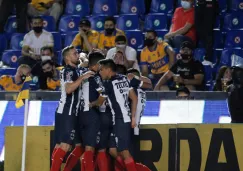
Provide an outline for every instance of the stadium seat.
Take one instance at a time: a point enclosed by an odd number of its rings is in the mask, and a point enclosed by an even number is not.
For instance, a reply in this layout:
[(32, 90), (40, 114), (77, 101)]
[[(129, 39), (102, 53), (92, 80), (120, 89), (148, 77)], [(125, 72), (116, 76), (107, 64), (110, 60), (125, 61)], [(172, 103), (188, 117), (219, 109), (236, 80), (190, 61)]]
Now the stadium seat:
[(8, 18), (4, 28), (4, 31), (8, 33), (9, 34), (16, 32), (17, 25), (16, 20), (16, 16), (14, 15), (15, 16), (11, 16)]
[(163, 14), (148, 14), (145, 18), (145, 22), (144, 29), (146, 30), (150, 29), (157, 30), (167, 30), (167, 16)]
[(93, 15), (105, 15), (112, 16), (117, 14), (117, 0), (95, 0), (94, 3), (93, 11)]
[(224, 25), (223, 29), (227, 31), (228, 30), (236, 30), (243, 29), (243, 23), (242, 12), (232, 12), (234, 13), (227, 14), (224, 19)]
[(13, 68), (17, 68), (18, 66), (17, 59), (18, 61), (18, 59), (21, 55), (21, 51), (15, 50), (8, 50), (4, 51), (4, 52), (2, 56), (2, 61), (4, 64), (9, 66)]
[(81, 18), (79, 17), (81, 16), (75, 15), (69, 15), (67, 16), (62, 16), (59, 23), (59, 30), (62, 34), (63, 33), (71, 31), (78, 31), (79, 23)]
[(214, 49), (213, 52), (213, 56), (212, 61), (214, 64), (219, 62), (222, 54), (223, 49)]
[(206, 52), (204, 48), (198, 48), (194, 50), (194, 59), (200, 61), (201, 63), (204, 59), (205, 54)]
[(230, 0), (231, 4), (230, 5), (230, 9), (233, 11), (242, 11), (243, 9), (243, 0)]
[(101, 15), (97, 16), (92, 16), (88, 18), (91, 23), (92, 30), (93, 29), (97, 31), (103, 31), (104, 29), (104, 23), (106, 17), (108, 17), (104, 15)]
[(14, 76), (16, 73), (17, 69), (15, 68), (0, 68), (0, 76), (5, 75), (9, 75)]
[(7, 38), (5, 34), (0, 34), (0, 43), (1, 41), (0, 46), (0, 53), (2, 53), (7, 47)]
[(126, 15), (120, 15), (118, 19), (117, 20), (117, 28), (121, 29), (122, 30), (134, 30), (139, 29), (139, 19), (138, 15), (134, 14), (130, 14)]
[(134, 48), (135, 49), (141, 49), (143, 48), (144, 40), (144, 36), (142, 32), (138, 30), (134, 30), (132, 31), (127, 31), (125, 32), (126, 34), (127, 39), (128, 43), (128, 45)]
[(140, 0), (122, 0), (121, 7), (121, 9), (120, 13), (123, 14), (134, 14), (143, 15), (145, 12), (145, 6), (144, 1)]
[(222, 51), (221, 60), (220, 58), (220, 63), (221, 67), (223, 65), (231, 66), (231, 60), (233, 54), (234, 56), (234, 54), (238, 56), (243, 57), (243, 50), (241, 49), (225, 49)]
[(216, 21), (214, 25), (214, 30), (220, 30), (221, 28), (221, 17), (219, 16), (217, 16)]
[(207, 90), (211, 88), (213, 83), (213, 69), (211, 65), (203, 65), (204, 67), (204, 77), (206, 89)]
[(81, 16), (81, 18), (85, 16), (89, 15), (90, 11), (89, 0), (67, 0), (66, 4), (65, 13), (65, 14), (70, 15), (77, 15)]
[(62, 43), (61, 34), (57, 32), (52, 32), (53, 37), (54, 41), (54, 51), (57, 51), (62, 49)]
[(225, 48), (242, 48), (243, 46), (243, 30), (231, 30), (227, 32), (225, 43)]
[(44, 15), (46, 16), (41, 16), (43, 19), (44, 27), (43, 28), (47, 31), (52, 32), (50, 31), (55, 31), (56, 30), (56, 26), (55, 19), (51, 16), (50, 16)]
[(219, 12), (221, 13), (225, 13), (227, 11), (228, 5), (226, 4), (228, 4), (227, 0), (218, 0), (219, 6)]
[(26, 34), (20, 33), (14, 33), (11, 38), (10, 44), (10, 48), (13, 50), (22, 50), (24, 35)]
[(214, 30), (214, 43), (213, 47), (217, 49), (223, 49), (224, 46), (225, 34), (224, 34), (219, 30)]
[(63, 60), (62, 62), (63, 59), (62, 56), (62, 52), (61, 51), (57, 51), (56, 54), (57, 60), (57, 64), (62, 65)]
[(150, 13), (157, 13), (172, 14), (173, 12), (174, 5), (172, 0), (152, 0), (150, 9)]
[(78, 35), (78, 32), (77, 31), (73, 31), (71, 32), (67, 32), (66, 37), (65, 35), (64, 45), (65, 47), (71, 45), (71, 44), (73, 40), (77, 33)]
[(155, 30), (157, 34), (158, 40), (159, 41), (165, 40), (164, 39), (164, 35), (168, 33), (168, 30)]

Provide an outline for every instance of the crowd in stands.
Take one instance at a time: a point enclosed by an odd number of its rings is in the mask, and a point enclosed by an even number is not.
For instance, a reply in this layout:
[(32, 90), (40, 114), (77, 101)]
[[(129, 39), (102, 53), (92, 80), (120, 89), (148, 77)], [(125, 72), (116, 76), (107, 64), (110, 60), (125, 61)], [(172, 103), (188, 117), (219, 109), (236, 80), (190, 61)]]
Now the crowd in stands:
[[(0, 85), (2, 90), (11, 91), (18, 91), (23, 78), (31, 73), (27, 70), (30, 68), (33, 80), (32, 90), (59, 90), (60, 83), (59, 78), (59, 72), (63, 66), (61, 53), (61, 49), (68, 45), (73, 45), (78, 49), (82, 66), (87, 67), (87, 54), (94, 49), (100, 49), (109, 58), (114, 60), (116, 64), (125, 66), (127, 69), (132, 68), (138, 69), (142, 75), (151, 79), (153, 84), (153, 90), (162, 91), (175, 90), (184, 84), (189, 90), (200, 91), (208, 90), (225, 91), (225, 86), (231, 83), (231, 72), (230, 68), (232, 55), (241, 56), (242, 51), (234, 48), (241, 45), (241, 35), (233, 31), (235, 26), (241, 21), (240, 17), (232, 19), (233, 25), (227, 26), (229, 15), (239, 16), (237, 8), (232, 12), (233, 5), (226, 6), (226, 0), (219, 1), (213, 0), (211, 4), (203, 4), (202, 0), (167, 0), (163, 1), (157, 0), (91, 0), (32, 0), (28, 3), (17, 0), (2, 0), (0, 20), (0, 56), (1, 54)], [(212, 16), (207, 23), (206, 7)], [(227, 30), (226, 26), (231, 28)], [(241, 0), (233, 0), (232, 2)]]

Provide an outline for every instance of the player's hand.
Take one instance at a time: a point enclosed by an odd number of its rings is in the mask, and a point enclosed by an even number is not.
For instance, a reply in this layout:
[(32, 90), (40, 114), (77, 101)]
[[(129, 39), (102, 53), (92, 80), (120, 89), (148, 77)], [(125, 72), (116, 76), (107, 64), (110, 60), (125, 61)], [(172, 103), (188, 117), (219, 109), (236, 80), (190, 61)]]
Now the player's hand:
[(95, 102), (90, 102), (89, 104), (89, 108), (91, 108), (95, 106)]
[(132, 117), (131, 126), (131, 128), (135, 128), (136, 126), (136, 121), (135, 117)]
[(174, 76), (174, 80), (175, 82), (181, 84), (179, 83), (184, 83), (184, 79), (180, 76), (176, 76), (175, 78)]
[(132, 80), (135, 76), (135, 75), (131, 73), (130, 72), (127, 76), (129, 80)]
[(79, 29), (79, 32), (81, 37), (85, 37), (86, 36), (85, 32), (81, 29)]
[(173, 37), (174, 37), (173, 33), (167, 33), (164, 37), (164, 39), (169, 39)]
[(88, 79), (90, 77), (94, 76), (95, 73), (93, 71), (90, 71), (86, 72), (86, 73), (82, 75), (83, 79)]

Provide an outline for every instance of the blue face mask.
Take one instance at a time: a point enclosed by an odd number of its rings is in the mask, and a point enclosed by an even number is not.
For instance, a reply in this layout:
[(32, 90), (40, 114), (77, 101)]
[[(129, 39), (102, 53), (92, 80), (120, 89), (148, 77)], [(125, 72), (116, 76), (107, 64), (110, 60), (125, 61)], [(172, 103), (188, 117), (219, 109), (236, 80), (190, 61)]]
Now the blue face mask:
[(186, 10), (190, 8), (191, 6), (190, 2), (185, 1), (181, 1), (181, 5), (185, 10), (186, 8)]

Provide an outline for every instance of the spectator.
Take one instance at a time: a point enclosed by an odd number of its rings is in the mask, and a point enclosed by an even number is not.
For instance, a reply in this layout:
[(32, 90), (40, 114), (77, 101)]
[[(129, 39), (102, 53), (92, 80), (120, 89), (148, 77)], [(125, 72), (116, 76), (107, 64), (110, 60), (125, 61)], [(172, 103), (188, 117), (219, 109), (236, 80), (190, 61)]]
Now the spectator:
[(193, 0), (181, 0), (181, 6), (183, 7), (178, 7), (175, 11), (172, 20), (172, 22), (169, 33), (166, 34), (164, 38), (165, 38), (168, 43), (174, 48), (178, 48), (179, 49), (182, 42), (187, 41), (189, 41), (195, 43), (196, 41), (196, 31), (194, 25), (194, 13)]
[(124, 35), (124, 33), (123, 31), (116, 28), (115, 29), (116, 23), (116, 21), (114, 17), (108, 17), (105, 19), (104, 28), (104, 32), (103, 30), (100, 34), (98, 45), (98, 48), (104, 51), (103, 52), (105, 55), (109, 49), (114, 47), (115, 45), (115, 39), (117, 35)]
[(226, 66), (222, 66), (219, 71), (217, 76), (215, 85), (214, 86), (213, 91), (226, 91), (228, 86), (231, 84), (232, 84), (231, 70), (230, 68)]
[(33, 17), (31, 21), (31, 26), (33, 30), (32, 30), (24, 36), (22, 52), (22, 56), (24, 57), (19, 58), (19, 64), (26, 64), (30, 66), (32, 68), (37, 62), (41, 60), (41, 56), (40, 54), (41, 48), (45, 46), (49, 46), (53, 47), (53, 37), (51, 33), (44, 30), (43, 27), (43, 20), (42, 18), (38, 16), (39, 17)]
[(20, 91), (21, 88), (24, 81), (27, 76), (30, 76), (31, 68), (27, 65), (20, 65), (18, 68), (15, 76), (3, 75), (0, 78), (0, 89), (6, 91)]
[(62, 13), (62, 0), (32, 0), (31, 3), (28, 4), (28, 15), (32, 17), (34, 16), (43, 15), (48, 15), (52, 16), (55, 20), (56, 24), (59, 19), (59, 18)]
[(181, 86), (181, 87), (177, 89), (176, 94), (176, 98), (180, 100), (186, 100), (190, 99), (190, 92), (188, 88), (184, 86)]
[(83, 51), (87, 53), (93, 51), (91, 50), (97, 48), (99, 39), (99, 32), (96, 31), (91, 29), (91, 25), (90, 21), (86, 19), (82, 19), (80, 22), (79, 27), (79, 32), (75, 37), (72, 43), (72, 45), (76, 47), (79, 46), (80, 46)]
[(7, 20), (13, 10), (13, 9), (15, 5), (16, 10), (17, 26), (17, 32), (24, 33), (26, 32), (27, 20), (27, 16), (26, 18), (27, 12), (27, 1), (25, 0), (2, 0), (2, 2), (0, 8), (1, 13), (0, 18), (0, 33), (3, 33), (4, 31), (4, 27)]
[[(198, 61), (193, 59), (193, 53), (192, 55), (193, 49), (193, 44), (190, 42), (183, 42), (181, 46), (180, 53), (181, 59), (176, 62), (167, 73), (163, 75), (163, 76), (156, 85), (155, 90), (166, 90), (171, 89), (169, 90), (174, 90), (180, 87), (181, 86), (186, 86), (188, 89), (193, 90), (203, 90), (204, 88), (204, 68), (201, 62)], [(172, 79), (173, 77), (173, 83), (170, 87), (166, 86), (164, 86), (167, 82), (168, 81)]]
[(148, 30), (145, 35), (145, 48), (142, 50), (141, 55), (142, 75), (148, 77), (149, 73), (149, 72), (148, 66), (150, 65), (153, 79), (152, 78), (153, 85), (155, 85), (159, 79), (163, 76), (163, 74), (167, 72), (172, 65), (173, 65), (174, 61), (175, 54), (172, 48), (165, 42), (158, 42), (157, 37), (157, 33), (153, 30)]
[[(41, 63), (41, 64), (43, 72), (46, 78), (46, 87), (47, 85), (46, 89), (54, 91), (56, 91), (60, 89), (60, 69), (62, 68), (57, 68), (55, 67), (55, 63), (51, 60), (46, 60)], [(43, 87), (45, 86), (40, 86)]]
[[(106, 58), (114, 60), (116, 64), (121, 64), (126, 66), (126, 68), (134, 68), (138, 70), (140, 70), (138, 64), (137, 58), (137, 54), (136, 50), (131, 47), (127, 45), (127, 41), (125, 36), (123, 35), (117, 35), (115, 39), (115, 46), (117, 46), (113, 48), (108, 51), (107, 54)], [(121, 57), (118, 56), (120, 55)], [(119, 52), (121, 53), (118, 53)]]

